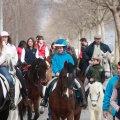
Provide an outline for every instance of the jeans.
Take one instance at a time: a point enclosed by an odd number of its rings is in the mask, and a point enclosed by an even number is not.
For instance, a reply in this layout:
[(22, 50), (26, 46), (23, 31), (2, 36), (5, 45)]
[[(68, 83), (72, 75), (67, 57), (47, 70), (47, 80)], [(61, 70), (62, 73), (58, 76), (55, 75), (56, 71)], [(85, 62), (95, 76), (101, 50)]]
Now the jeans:
[(13, 84), (13, 80), (9, 72), (7, 67), (5, 66), (1, 66), (0, 68), (0, 72), (7, 80), (10, 86), (14, 85)]

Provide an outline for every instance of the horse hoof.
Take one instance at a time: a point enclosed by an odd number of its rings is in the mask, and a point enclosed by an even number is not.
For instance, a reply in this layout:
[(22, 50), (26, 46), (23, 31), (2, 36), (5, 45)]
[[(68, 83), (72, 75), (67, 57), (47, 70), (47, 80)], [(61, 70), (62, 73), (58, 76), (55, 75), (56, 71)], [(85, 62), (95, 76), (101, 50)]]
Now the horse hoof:
[(42, 106), (40, 106), (40, 114), (43, 114), (44, 113), (44, 109), (46, 109)]

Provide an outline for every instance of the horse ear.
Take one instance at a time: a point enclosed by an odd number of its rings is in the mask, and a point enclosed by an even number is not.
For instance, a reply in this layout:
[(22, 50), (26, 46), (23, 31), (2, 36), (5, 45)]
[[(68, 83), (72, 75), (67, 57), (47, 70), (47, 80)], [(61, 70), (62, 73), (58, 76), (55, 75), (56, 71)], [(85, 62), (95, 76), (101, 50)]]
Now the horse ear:
[(67, 67), (67, 63), (68, 65), (67, 61), (65, 61), (64, 66), (66, 69)]

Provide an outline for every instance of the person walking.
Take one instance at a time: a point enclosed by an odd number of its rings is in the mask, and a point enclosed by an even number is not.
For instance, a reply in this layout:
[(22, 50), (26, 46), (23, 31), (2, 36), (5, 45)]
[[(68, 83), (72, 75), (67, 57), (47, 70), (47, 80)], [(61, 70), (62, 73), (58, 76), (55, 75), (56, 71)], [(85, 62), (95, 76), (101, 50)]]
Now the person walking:
[[(110, 99), (112, 95), (113, 90), (116, 83), (117, 83), (120, 76), (120, 62), (118, 62), (117, 67), (117, 74), (111, 78), (110, 79), (108, 82), (108, 84), (107, 84), (104, 96), (102, 108), (103, 112), (103, 116), (106, 118), (107, 118), (110, 105)], [(112, 107), (111, 113), (112, 111), (113, 120), (115, 120), (115, 116), (116, 112)]]
[[(115, 119), (116, 120), (120, 120), (120, 77), (119, 78), (115, 86), (114, 87), (114, 91), (113, 89), (112, 95), (110, 101), (111, 106), (116, 110)], [(119, 67), (118, 65), (117, 70), (120, 76), (120, 67), (120, 65)], [(118, 103), (115, 102), (118, 100)], [(120, 64), (120, 63), (119, 62), (119, 64)]]

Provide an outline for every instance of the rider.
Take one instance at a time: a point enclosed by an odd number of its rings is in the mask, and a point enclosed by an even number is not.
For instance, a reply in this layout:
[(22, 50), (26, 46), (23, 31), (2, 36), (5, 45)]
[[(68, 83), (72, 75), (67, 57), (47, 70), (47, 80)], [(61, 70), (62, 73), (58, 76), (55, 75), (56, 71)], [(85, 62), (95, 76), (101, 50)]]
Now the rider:
[(47, 45), (45, 44), (43, 36), (39, 36), (39, 34), (36, 38), (37, 40), (36, 45), (35, 45), (37, 50), (38, 50), (39, 57), (45, 59), (43, 58), (47, 58), (49, 55), (49, 51)]
[(10, 106), (9, 106), (11, 110), (15, 110), (16, 108), (15, 104), (14, 103), (15, 90), (15, 86), (14, 85), (13, 80), (8, 70), (6, 61), (7, 57), (6, 46), (5, 41), (4, 43), (3, 39), (8, 39), (9, 34), (5, 31), (4, 30), (1, 34), (0, 39), (0, 55), (1, 53), (0, 58), (0, 72), (8, 81), (10, 88), (10, 89), (9, 93), (11, 98), (11, 102)]
[[(20, 72), (16, 66), (17, 60), (18, 62), (18, 57), (16, 48), (12, 43), (12, 41), (10, 37), (8, 32), (4, 31), (2, 31), (1, 34), (2, 41), (4, 41), (6, 45), (6, 55), (10, 55), (12, 58), (12, 63), (14, 64), (16, 72), (16, 75), (20, 81), (22, 85), (22, 94), (25, 106), (26, 105), (31, 101), (28, 99), (28, 98), (26, 90), (26, 87), (25, 80)], [(6, 79), (8, 79), (8, 81), (10, 85), (10, 93), (12, 105), (13, 106), (9, 108), (14, 109), (15, 109), (14, 101), (15, 93), (15, 85), (13, 83), (13, 78), (12, 80), (11, 76), (9, 76), (10, 77), (8, 78), (7, 78), (8, 76), (6, 75), (10, 75), (11, 74), (7, 73), (6, 71), (8, 71), (8, 69), (8, 68), (5, 66), (1, 68), (0, 73), (4, 75)], [(7, 69), (7, 70), (5, 70), (3, 69)], [(6, 73), (5, 75), (5, 71)]]
[(32, 37), (28, 39), (27, 42), (27, 47), (24, 49), (22, 49), (21, 62), (27, 65), (27, 64), (31, 64), (35, 59), (35, 58), (39, 58), (38, 52), (36, 48), (35, 49), (35, 44), (34, 37), (33, 39)]
[(84, 54), (83, 55), (86, 61), (90, 63), (91, 63), (91, 60), (93, 56), (96, 56), (101, 54), (101, 52), (102, 50), (105, 54), (107, 51), (111, 53), (111, 51), (108, 45), (105, 44), (101, 42), (101, 37), (102, 39), (101, 35), (95, 35), (94, 38), (94, 42), (89, 45), (86, 49)]
[[(65, 61), (69, 62), (73, 64), (74, 64), (74, 60), (73, 60), (72, 56), (67, 53), (66, 52), (66, 48), (67, 44), (65, 39), (59, 39), (57, 40), (55, 45), (57, 50), (57, 54), (54, 55), (52, 61), (52, 70), (56, 77), (58, 77), (60, 73), (64, 66)], [(49, 94), (49, 92), (51, 88), (56, 81), (56, 79), (52, 79), (54, 80), (50, 81), (50, 83), (46, 89), (45, 96), (44, 95), (43, 101), (41, 101), (40, 105), (42, 106), (46, 106), (48, 100)], [(81, 100), (80, 98), (83, 107), (86, 107), (87, 105), (87, 104), (84, 93), (81, 88), (81, 86), (77, 80), (75, 80), (75, 83), (78, 88), (79, 94), (80, 92)]]
[(90, 82), (97, 81), (102, 83), (102, 85), (105, 80), (105, 73), (104, 69), (100, 64), (100, 56), (96, 56), (92, 58), (93, 64), (94, 65), (90, 67), (89, 71), (88, 71), (86, 76)]

